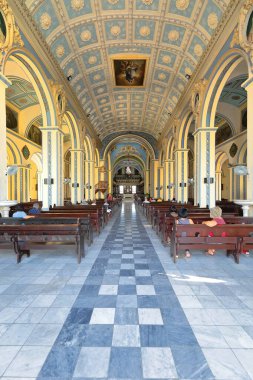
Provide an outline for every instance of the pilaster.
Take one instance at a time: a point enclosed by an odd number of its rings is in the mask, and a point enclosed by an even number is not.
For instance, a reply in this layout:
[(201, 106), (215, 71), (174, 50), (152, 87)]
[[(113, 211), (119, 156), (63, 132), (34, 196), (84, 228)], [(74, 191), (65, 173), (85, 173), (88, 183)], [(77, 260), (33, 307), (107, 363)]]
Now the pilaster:
[(215, 200), (215, 138), (216, 128), (198, 128), (194, 133), (194, 140), (195, 150), (194, 148), (195, 160), (194, 162), (195, 166), (195, 179), (194, 194), (195, 204), (201, 207), (214, 207), (216, 203)]
[(216, 189), (215, 196), (216, 200), (220, 201), (221, 199), (221, 192), (222, 180), (222, 176), (221, 178), (222, 172), (220, 171), (216, 171), (215, 176), (216, 177), (215, 184)]
[(80, 203), (84, 196), (84, 151), (81, 149), (70, 149), (71, 155), (71, 200), (73, 204)]
[(178, 202), (184, 203), (188, 201), (188, 149), (179, 149), (175, 151), (175, 164), (176, 168), (175, 173), (176, 171), (175, 186), (175, 196)]

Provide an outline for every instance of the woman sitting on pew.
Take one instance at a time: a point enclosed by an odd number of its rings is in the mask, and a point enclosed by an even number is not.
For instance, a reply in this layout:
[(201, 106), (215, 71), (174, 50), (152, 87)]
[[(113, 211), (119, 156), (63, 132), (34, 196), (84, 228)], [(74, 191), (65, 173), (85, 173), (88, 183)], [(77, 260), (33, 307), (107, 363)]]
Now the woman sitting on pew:
[[(178, 217), (179, 217), (177, 221), (176, 222), (177, 224), (184, 225), (194, 224), (194, 223), (191, 218), (190, 220), (188, 217), (188, 210), (185, 208), (183, 208), (178, 211)], [(191, 257), (191, 253), (190, 253), (189, 249), (186, 249), (185, 252), (185, 256), (186, 258), (190, 258)], [(185, 231), (185, 235), (181, 235), (183, 236), (187, 236)], [(184, 233), (183, 231), (182, 234)]]
[[(218, 225), (222, 225), (226, 224), (226, 223), (222, 216), (222, 209), (218, 206), (216, 206), (210, 209), (210, 216), (212, 219), (213, 220), (205, 221), (201, 224), (204, 224), (210, 227), (213, 227)], [(215, 253), (215, 249), (208, 249), (207, 254), (212, 255), (216, 254)], [(225, 231), (220, 234), (225, 237), (226, 235)], [(209, 235), (210, 237), (214, 236), (212, 232), (211, 231)]]
[(32, 218), (35, 216), (30, 216), (26, 214), (22, 205), (18, 205), (16, 206), (16, 210), (13, 214), (12, 217), (15, 218), (20, 218), (27, 219)]

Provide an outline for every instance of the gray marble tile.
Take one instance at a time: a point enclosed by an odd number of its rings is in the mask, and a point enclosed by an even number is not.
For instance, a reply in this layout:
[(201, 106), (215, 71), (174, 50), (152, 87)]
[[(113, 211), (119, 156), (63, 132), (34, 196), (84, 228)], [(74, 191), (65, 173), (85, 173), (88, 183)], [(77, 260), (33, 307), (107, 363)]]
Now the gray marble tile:
[(228, 344), (230, 348), (238, 348), (236, 349), (243, 348), (247, 349), (245, 348), (253, 349), (253, 340), (251, 336), (247, 334), (245, 330), (240, 326), (219, 326), (219, 329), (221, 333), (224, 337)]
[(143, 375), (145, 379), (149, 378), (150, 379), (158, 379), (177, 378), (177, 373), (175, 365), (172, 354), (170, 348), (160, 347), (143, 347), (141, 350), (142, 357)]
[(110, 353), (111, 347), (82, 347), (79, 356), (75, 369), (74, 373), (74, 377), (81, 378), (79, 377), (98, 378), (106, 378), (108, 373), (109, 363), (110, 357)]
[(41, 368), (50, 350), (50, 347), (40, 346), (23, 346), (16, 356), (14, 361), (9, 366), (5, 373), (6, 376), (15, 377), (35, 377), (38, 375)]
[(140, 347), (140, 341), (139, 326), (137, 325), (114, 325), (113, 338), (112, 342), (112, 346), (125, 347)]
[(193, 326), (193, 331), (196, 337), (198, 342), (203, 349), (203, 347), (208, 348), (227, 348), (229, 347), (223, 335), (217, 326)]
[(64, 323), (69, 313), (70, 309), (71, 308), (57, 308), (53, 307), (49, 309), (40, 321), (40, 323), (45, 323), (62, 324)]
[(8, 346), (0, 346), (0, 358), (1, 356), (0, 365), (0, 376), (2, 376), (7, 368), (15, 357), (20, 349), (20, 346), (12, 346), (6, 345)]
[(43, 317), (46, 313), (48, 309), (49, 308), (43, 307), (27, 307), (23, 312), (16, 320), (16, 323), (39, 323)]
[(34, 327), (32, 332), (29, 336), (25, 343), (25, 345), (30, 346), (52, 346), (54, 343), (58, 335), (61, 330), (62, 326), (61, 324), (46, 324), (42, 323), (44, 324), (38, 324)]
[(20, 346), (24, 344), (26, 340), (33, 330), (35, 326), (36, 325), (30, 324), (12, 324), (8, 329), (1, 337), (0, 341), (0, 345), (4, 345), (3, 346), (7, 345), (16, 346)]
[(252, 361), (253, 355), (253, 350), (251, 349), (234, 349), (233, 351), (235, 355), (241, 364), (244, 369), (247, 373), (250, 379), (252, 379), (253, 377), (253, 359)]
[(216, 379), (229, 380), (250, 380), (249, 376), (231, 349), (222, 349), (203, 348), (203, 352), (212, 371)]
[(142, 379), (142, 374), (141, 353), (140, 348), (130, 347), (132, 348), (118, 347), (112, 347), (111, 354), (108, 377), (111, 378), (121, 379), (123, 377), (133, 379), (138, 379), (138, 380)]

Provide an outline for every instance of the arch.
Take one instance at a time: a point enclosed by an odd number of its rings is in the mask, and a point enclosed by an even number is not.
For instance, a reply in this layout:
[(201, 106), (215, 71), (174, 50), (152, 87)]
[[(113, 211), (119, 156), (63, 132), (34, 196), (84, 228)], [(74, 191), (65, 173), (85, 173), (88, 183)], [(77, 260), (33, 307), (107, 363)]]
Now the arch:
[(127, 134), (129, 135), (118, 136), (111, 140), (104, 151), (103, 160), (106, 160), (107, 154), (111, 148), (114, 144), (127, 141), (127, 142), (132, 141), (132, 142), (136, 142), (144, 146), (150, 155), (151, 157), (151, 159), (155, 159), (155, 153), (153, 148), (149, 142), (144, 138), (143, 137), (131, 134)]
[(165, 156), (167, 160), (172, 160), (173, 158), (174, 151), (175, 147), (175, 140), (173, 136), (171, 136), (168, 141), (166, 152), (166, 155)]
[(187, 138), (189, 130), (191, 126), (193, 119), (194, 121), (194, 116), (192, 112), (189, 112), (189, 110), (187, 110), (185, 115), (180, 126), (178, 137), (178, 149), (187, 149)]
[(222, 91), (226, 83), (230, 77), (232, 73), (236, 68), (239, 64), (245, 60), (248, 64), (248, 60), (246, 54), (241, 50), (237, 49), (233, 49), (228, 51), (219, 61), (214, 68), (208, 84), (204, 98), (202, 109), (202, 112), (200, 112), (200, 124), (201, 128), (213, 128), (215, 125), (215, 118), (217, 107), (220, 97)]
[(247, 141), (245, 141), (241, 147), (238, 153), (238, 163), (241, 164), (246, 164), (247, 162)]
[(9, 136), (7, 134), (7, 148), (11, 154), (11, 156), (13, 159), (13, 164), (22, 165), (23, 161), (22, 154), (21, 156), (20, 150), (17, 145), (13, 142)]
[(63, 119), (69, 128), (69, 130), (71, 138), (71, 148), (74, 149), (81, 149), (82, 147), (82, 143), (79, 129), (76, 121), (74, 116), (72, 112), (68, 111), (66, 111), (63, 117)]
[(90, 161), (93, 161), (94, 159), (94, 152), (93, 145), (91, 139), (89, 135), (86, 135), (84, 139), (84, 146), (86, 153), (86, 159)]
[(52, 91), (50, 90), (48, 80), (40, 64), (31, 54), (26, 48), (13, 48), (8, 52), (4, 63), (3, 70), (5, 76), (5, 71), (8, 64), (8, 60), (10, 59), (20, 65), (23, 70), (26, 74), (28, 78), (33, 86), (39, 101), (39, 104), (41, 108), (42, 117), (44, 126), (57, 126), (57, 117), (53, 99)]
[(217, 172), (221, 171), (222, 170), (222, 166), (226, 160), (229, 160), (229, 158), (226, 152), (218, 152), (216, 155), (215, 163), (216, 171)]
[(31, 161), (33, 161), (36, 165), (39, 172), (42, 172), (43, 167), (42, 154), (39, 152), (35, 153), (31, 156)]

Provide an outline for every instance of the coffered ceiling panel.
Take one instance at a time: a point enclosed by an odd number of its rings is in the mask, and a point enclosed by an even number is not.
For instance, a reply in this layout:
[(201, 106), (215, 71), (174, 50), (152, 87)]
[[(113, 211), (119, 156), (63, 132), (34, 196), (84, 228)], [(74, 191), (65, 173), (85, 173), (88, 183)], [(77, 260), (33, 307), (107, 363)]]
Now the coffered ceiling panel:
[(76, 93), (97, 134), (103, 139), (109, 134), (121, 131), (146, 132), (158, 138), (181, 95), (188, 82), (186, 76), (192, 74), (206, 48), (211, 37), (228, 5), (229, 0), (34, 0), (26, 0), (26, 4), (62, 69)]

